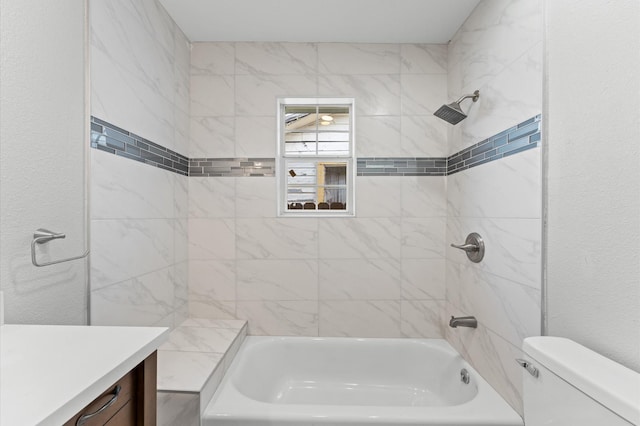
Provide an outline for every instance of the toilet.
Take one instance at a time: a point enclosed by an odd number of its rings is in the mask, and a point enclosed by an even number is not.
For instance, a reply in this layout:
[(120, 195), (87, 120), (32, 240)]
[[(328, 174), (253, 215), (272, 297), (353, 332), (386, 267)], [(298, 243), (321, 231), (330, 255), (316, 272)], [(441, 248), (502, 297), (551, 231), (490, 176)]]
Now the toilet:
[(526, 426), (619, 426), (640, 425), (640, 374), (592, 351), (571, 340), (564, 338), (543, 336), (524, 339), (523, 348), (526, 357), (518, 361), (523, 368), (523, 379), (524, 417)]

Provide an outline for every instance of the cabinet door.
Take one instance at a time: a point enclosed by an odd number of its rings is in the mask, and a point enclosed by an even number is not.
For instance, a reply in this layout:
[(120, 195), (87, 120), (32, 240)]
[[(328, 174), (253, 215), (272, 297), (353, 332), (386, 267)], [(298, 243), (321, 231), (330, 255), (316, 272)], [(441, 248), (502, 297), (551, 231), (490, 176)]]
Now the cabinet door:
[(133, 401), (128, 401), (104, 426), (136, 426), (136, 407)]

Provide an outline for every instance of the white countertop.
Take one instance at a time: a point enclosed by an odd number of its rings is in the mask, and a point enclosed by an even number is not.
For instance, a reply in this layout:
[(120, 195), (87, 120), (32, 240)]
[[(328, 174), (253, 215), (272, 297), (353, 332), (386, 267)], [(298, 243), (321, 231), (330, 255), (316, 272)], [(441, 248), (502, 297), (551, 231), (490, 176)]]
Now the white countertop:
[(29, 425), (56, 425), (63, 424), (158, 348), (168, 337), (168, 328), (152, 327), (47, 326), (43, 325), (5, 325), (0, 328), (0, 426)]

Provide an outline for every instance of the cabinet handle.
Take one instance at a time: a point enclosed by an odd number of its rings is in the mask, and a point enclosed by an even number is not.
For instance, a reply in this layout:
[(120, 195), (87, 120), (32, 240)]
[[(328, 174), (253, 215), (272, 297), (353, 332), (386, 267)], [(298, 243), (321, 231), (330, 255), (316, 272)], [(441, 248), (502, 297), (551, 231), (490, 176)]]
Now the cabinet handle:
[(114, 389), (112, 393), (113, 395), (111, 399), (104, 404), (101, 408), (94, 412), (89, 414), (85, 414), (80, 417), (76, 422), (76, 426), (80, 426), (84, 425), (87, 421), (101, 413), (116, 402), (119, 394), (121, 390), (121, 386), (117, 385)]

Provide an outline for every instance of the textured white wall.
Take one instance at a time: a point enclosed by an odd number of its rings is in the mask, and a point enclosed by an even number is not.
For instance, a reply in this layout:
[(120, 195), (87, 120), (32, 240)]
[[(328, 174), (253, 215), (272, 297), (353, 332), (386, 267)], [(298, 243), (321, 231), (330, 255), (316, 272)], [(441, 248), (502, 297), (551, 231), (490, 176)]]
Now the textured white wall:
[(640, 3), (636, 0), (605, 1), (597, 0), (548, 1), (546, 5), (546, 50), (547, 66), (546, 105), (548, 153), (546, 273), (549, 334), (570, 338), (640, 372), (640, 110), (638, 103), (640, 88)]
[[(91, 221), (92, 243), (91, 280), (91, 321), (97, 325), (172, 325), (182, 322), (187, 313), (187, 177), (91, 148)], [(91, 114), (96, 117), (187, 156), (189, 122), (189, 42), (165, 11), (155, 0), (99, 0), (91, 3)]]
[(85, 9), (83, 0), (63, 0), (54, 2), (3, 0), (0, 4), (0, 49), (2, 56), (0, 75), (0, 180), (0, 283), (4, 292), (6, 307), (6, 323), (57, 323), (82, 324), (86, 322), (86, 260), (80, 260), (49, 267), (37, 268), (31, 265), (29, 245), (34, 231), (41, 227), (68, 234), (66, 240), (52, 241), (42, 248), (40, 260), (53, 260), (81, 254), (85, 248), (85, 219), (83, 178), (85, 171), (85, 148), (87, 144), (85, 104)]
[[(513, 360), (521, 355), (522, 338), (540, 334), (541, 263), (541, 150), (537, 148), (447, 176), (447, 246), (453, 242), (462, 243), (469, 232), (479, 232), (484, 239), (487, 251), (483, 262), (472, 264), (460, 250), (447, 247), (447, 309), (449, 315), (475, 315), (479, 322), (478, 329), (447, 328), (446, 337), (501, 395), (522, 414), (521, 369)], [(542, 109), (542, 2), (529, 0), (488, 0), (481, 2), (454, 37), (449, 46), (449, 98), (454, 100), (464, 94), (480, 89), (480, 99), (474, 104), (468, 101), (462, 106), (470, 116), (456, 126), (450, 126), (450, 154), (459, 151), (539, 114)]]

